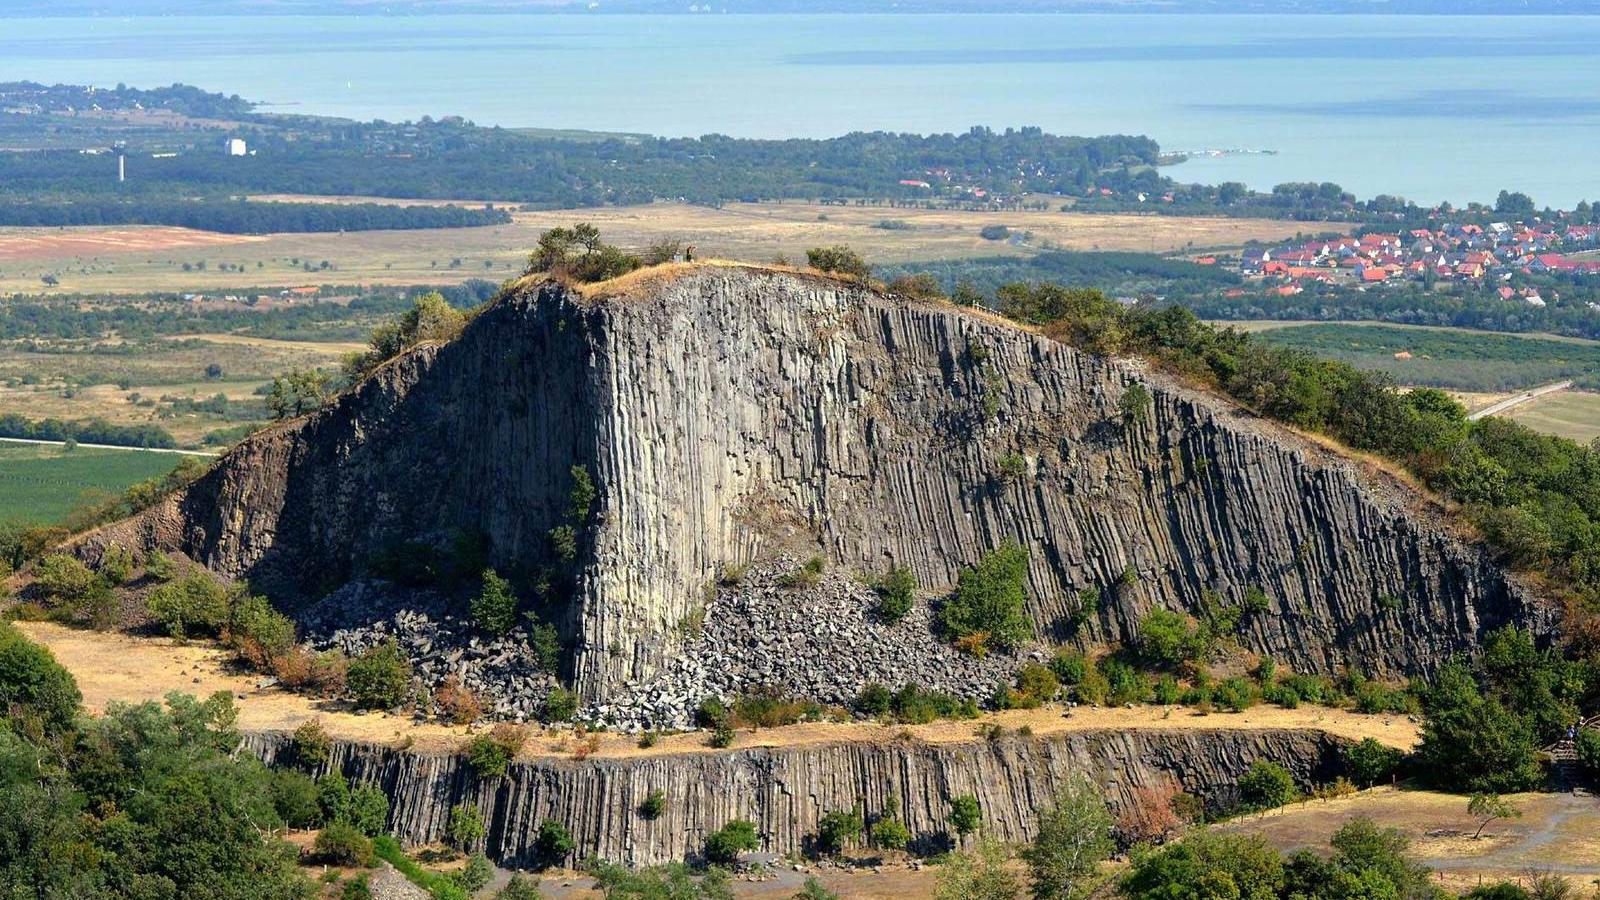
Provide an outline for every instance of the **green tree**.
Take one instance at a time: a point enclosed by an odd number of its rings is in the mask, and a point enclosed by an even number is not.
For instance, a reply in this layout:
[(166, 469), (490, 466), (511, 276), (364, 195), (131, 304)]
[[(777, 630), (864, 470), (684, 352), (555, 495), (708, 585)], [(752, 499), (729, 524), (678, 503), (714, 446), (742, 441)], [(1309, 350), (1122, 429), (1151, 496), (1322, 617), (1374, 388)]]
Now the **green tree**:
[(879, 599), (876, 610), (879, 617), (891, 624), (901, 621), (912, 607), (917, 586), (914, 575), (908, 567), (899, 566), (893, 568), (873, 586)]
[(1361, 741), (1347, 746), (1341, 751), (1348, 776), (1353, 783), (1362, 788), (1369, 787), (1389, 781), (1402, 763), (1404, 756), (1402, 751), (1383, 744), (1368, 736)]
[(1280, 896), (1285, 883), (1283, 859), (1258, 835), (1226, 835), (1201, 830), (1181, 841), (1135, 859), (1120, 883), (1122, 896), (1131, 900), (1171, 900), (1175, 898), (1206, 898), (1214, 900), (1273, 900)]
[(1481, 792), (1472, 794), (1468, 804), (1468, 814), (1481, 820), (1473, 836), (1475, 840), (1480, 837), (1485, 827), (1496, 819), (1521, 817), (1522, 812), (1498, 794)]
[(266, 402), (275, 419), (283, 419), (297, 417), (318, 408), (325, 402), (332, 379), (331, 375), (320, 370), (304, 370), (296, 369), (284, 375), (274, 377), (269, 388)]
[(755, 850), (760, 846), (760, 840), (754, 824), (748, 820), (736, 819), (728, 822), (721, 828), (707, 836), (705, 847), (705, 853), (707, 860), (714, 864), (729, 865), (735, 864), (740, 853)]
[(518, 600), (509, 582), (500, 576), (492, 569), (485, 569), (482, 574), (482, 585), (480, 591), (472, 600), (471, 609), (475, 623), (483, 630), (494, 635), (505, 635), (516, 625)]
[(228, 621), (229, 607), (227, 589), (204, 570), (198, 569), (154, 589), (147, 599), (147, 608), (152, 617), (163, 626), (169, 635), (180, 640), (194, 634), (215, 636)]
[(982, 824), (981, 809), (977, 797), (973, 795), (959, 795), (951, 800), (951, 810), (948, 820), (959, 836), (965, 836), (978, 830)]
[(1070, 778), (1057, 792), (1052, 807), (1040, 813), (1037, 835), (1032, 844), (1021, 853), (1031, 873), (1033, 896), (1039, 900), (1069, 900), (1087, 895), (1087, 883), (1095, 873), (1099, 864), (1116, 849), (1112, 836), (1112, 820), (1098, 787), (1082, 775)]
[(1016, 900), (1022, 890), (1019, 881), (1010, 868), (1010, 855), (1004, 845), (993, 839), (983, 839), (970, 851), (960, 851), (949, 854), (945, 862), (938, 870), (935, 881), (935, 900)]
[(540, 863), (545, 867), (557, 866), (575, 851), (577, 845), (567, 828), (559, 821), (547, 819), (540, 823), (535, 841), (535, 849)]
[(947, 632), (959, 639), (986, 636), (988, 642), (1005, 649), (1016, 647), (1029, 639), (1034, 631), (1026, 613), (1027, 551), (1015, 544), (1005, 544), (986, 554), (976, 567), (960, 570), (956, 591), (940, 612), (940, 621)]
[(1133, 382), (1123, 392), (1118, 401), (1118, 408), (1123, 424), (1129, 426), (1145, 422), (1148, 418), (1153, 404), (1151, 393), (1142, 383)]
[(405, 699), (410, 687), (411, 666), (392, 637), (367, 649), (350, 662), (347, 671), (347, 687), (356, 706), (365, 709), (389, 709), (399, 706)]
[(870, 276), (870, 267), (858, 253), (846, 246), (837, 245), (829, 247), (810, 248), (807, 252), (807, 261), (809, 266), (820, 271), (864, 280)]
[(7, 621), (0, 620), (0, 718), (0, 727), (8, 719), (13, 723), (46, 735), (60, 735), (72, 726), (81, 702), (81, 695), (70, 673), (57, 662), (49, 650), (31, 641)]
[(1267, 760), (1258, 759), (1252, 763), (1245, 775), (1241, 776), (1238, 785), (1242, 802), (1249, 808), (1258, 810), (1275, 808), (1291, 802), (1297, 793), (1293, 776), (1280, 764)]
[(1533, 789), (1543, 778), (1535, 756), (1536, 749), (1534, 731), (1523, 718), (1494, 699), (1484, 697), (1473, 675), (1463, 663), (1451, 662), (1440, 669), (1423, 699), (1424, 722), (1421, 739), (1415, 752), (1418, 772), (1439, 786), (1452, 790), (1501, 793)]
[(471, 850), (483, 841), (486, 831), (479, 808), (474, 804), (468, 803), (450, 808), (446, 836), (451, 846), (462, 851)]
[(836, 854), (842, 851), (859, 838), (863, 830), (863, 818), (859, 810), (852, 809), (848, 811), (834, 810), (821, 817), (818, 828), (818, 847), (825, 853)]

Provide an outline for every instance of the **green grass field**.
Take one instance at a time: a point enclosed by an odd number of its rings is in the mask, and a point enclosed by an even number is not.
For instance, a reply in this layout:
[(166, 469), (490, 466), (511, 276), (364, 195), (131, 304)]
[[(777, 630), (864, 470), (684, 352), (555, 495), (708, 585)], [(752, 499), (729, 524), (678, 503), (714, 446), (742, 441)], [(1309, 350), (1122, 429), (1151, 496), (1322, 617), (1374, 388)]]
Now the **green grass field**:
[(77, 448), (69, 452), (58, 446), (0, 443), (0, 522), (23, 522), (31, 524), (48, 524), (60, 521), (71, 510), (85, 501), (122, 492), (134, 483), (169, 472), (181, 459), (178, 455), (144, 451)]
[(1321, 323), (1297, 325), (1258, 331), (1259, 339), (1351, 363), (1361, 369), (1389, 374), (1400, 384), (1439, 387), (1476, 392), (1505, 392), (1570, 378), (1586, 383), (1600, 378), (1600, 343), (1449, 329), (1429, 329), (1379, 324)]

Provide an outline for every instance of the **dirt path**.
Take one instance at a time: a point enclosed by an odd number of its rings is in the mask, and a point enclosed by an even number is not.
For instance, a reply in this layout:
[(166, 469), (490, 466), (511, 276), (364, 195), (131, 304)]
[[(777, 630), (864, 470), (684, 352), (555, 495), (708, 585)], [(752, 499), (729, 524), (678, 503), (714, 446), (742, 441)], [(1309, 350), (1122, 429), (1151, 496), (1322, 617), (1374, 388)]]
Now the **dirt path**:
[(1570, 380), (1566, 380), (1522, 392), (1477, 411), (1471, 413), (1466, 417), (1470, 421), (1475, 421), (1484, 417), (1501, 413), (1544, 396), (1571, 388), (1574, 382)]
[[(419, 749), (455, 750), (469, 732), (468, 728), (416, 722), (409, 716), (350, 712), (344, 704), (307, 698), (266, 684), (261, 676), (234, 669), (227, 651), (208, 643), (178, 644), (164, 638), (144, 638), (74, 629), (51, 623), (18, 623), (27, 634), (49, 648), (77, 678), (87, 707), (98, 714), (110, 703), (159, 700), (172, 691), (206, 696), (219, 691), (231, 691), (239, 707), (239, 727), (255, 731), (290, 731), (314, 717), (336, 738), (380, 743), (411, 739)], [(977, 721), (948, 721), (915, 726), (820, 722), (737, 733), (734, 748), (816, 745), (849, 741), (890, 742), (910, 737), (934, 745), (977, 741), (979, 725), (994, 723), (1013, 729), (1027, 726), (1040, 736), (1101, 729), (1209, 730), (1283, 728), (1316, 729), (1356, 740), (1370, 736), (1392, 746), (1410, 747), (1417, 738), (1417, 727), (1403, 716), (1367, 715), (1310, 706), (1292, 710), (1262, 705), (1238, 714), (1199, 715), (1187, 709), (1151, 706), (1122, 709), (1076, 709), (1069, 718), (1059, 706), (987, 714)], [(636, 738), (620, 734), (602, 734), (598, 756), (616, 758), (658, 754), (718, 752), (705, 746), (704, 734), (664, 735), (652, 749), (638, 748)], [(566, 757), (572, 753), (570, 730), (537, 731), (524, 757)]]

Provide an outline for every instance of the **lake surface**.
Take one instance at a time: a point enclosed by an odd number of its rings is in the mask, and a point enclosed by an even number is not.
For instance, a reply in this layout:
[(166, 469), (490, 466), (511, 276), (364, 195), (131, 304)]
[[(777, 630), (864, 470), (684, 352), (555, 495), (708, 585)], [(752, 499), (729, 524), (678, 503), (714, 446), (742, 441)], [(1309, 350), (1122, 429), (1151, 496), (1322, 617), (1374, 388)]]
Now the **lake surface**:
[(483, 124), (631, 131), (669, 135), (826, 136), (853, 130), (960, 131), (977, 124), (998, 127), (1036, 125), (1064, 134), (1147, 133), (1167, 149), (1260, 148), (1278, 153), (1195, 160), (1169, 172), (1194, 181), (1239, 180), (1260, 188), (1291, 180), (1332, 180), (1364, 196), (1392, 192), (1421, 202), (1491, 200), (1500, 188), (1523, 190), (1542, 203), (1569, 205), (1581, 198), (1600, 199), (1600, 17), (1176, 16), (911, 16), (574, 16), (272, 17), (0, 19), (0, 79), (153, 86), (177, 81), (269, 102), (286, 111), (396, 120), (457, 114)]

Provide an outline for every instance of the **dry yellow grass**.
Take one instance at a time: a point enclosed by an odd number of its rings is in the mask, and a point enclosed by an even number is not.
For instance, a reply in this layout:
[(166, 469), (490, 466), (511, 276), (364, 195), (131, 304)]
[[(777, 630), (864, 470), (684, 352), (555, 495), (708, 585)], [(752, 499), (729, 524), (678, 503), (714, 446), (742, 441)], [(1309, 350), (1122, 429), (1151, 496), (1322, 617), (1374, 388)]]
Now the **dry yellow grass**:
[[(219, 691), (232, 692), (238, 701), (240, 728), (259, 731), (289, 731), (317, 717), (334, 737), (380, 743), (411, 738), (421, 750), (455, 750), (469, 730), (432, 723), (416, 724), (408, 717), (377, 713), (356, 716), (335, 702), (317, 701), (273, 687), (258, 688), (259, 676), (231, 672), (229, 652), (203, 641), (179, 644), (165, 638), (143, 638), (73, 629), (50, 623), (19, 623), (19, 627), (50, 650), (77, 677), (87, 709), (102, 712), (108, 703), (158, 700), (173, 691), (204, 696)], [(1187, 709), (1144, 706), (1129, 709), (1076, 709), (1069, 717), (1056, 707), (985, 714), (980, 721), (950, 721), (915, 726), (819, 722), (737, 733), (734, 748), (804, 746), (856, 741), (884, 743), (908, 739), (931, 744), (975, 743), (979, 725), (996, 724), (1012, 730), (1027, 726), (1038, 736), (1107, 729), (1198, 730), (1282, 728), (1319, 730), (1352, 739), (1372, 737), (1392, 746), (1410, 747), (1418, 737), (1415, 725), (1402, 716), (1360, 714), (1317, 707), (1289, 710), (1262, 705), (1238, 714), (1198, 715)], [(706, 746), (704, 734), (664, 735), (654, 748), (640, 749), (635, 738), (618, 734), (602, 734), (598, 757), (621, 758), (647, 755), (718, 752)], [(530, 757), (568, 757), (576, 744), (567, 731), (548, 731), (538, 734), (524, 753)]]
[(1600, 438), (1600, 392), (1570, 390), (1546, 395), (1506, 411), (1503, 415), (1531, 428), (1571, 439), (1583, 445)]
[[(1048, 212), (1001, 213), (828, 206), (800, 203), (731, 204), (722, 208), (658, 203), (639, 206), (514, 213), (512, 224), (479, 228), (325, 234), (283, 234), (244, 238), (217, 234), (209, 245), (182, 229), (12, 229), (6, 232), (17, 248), (0, 265), (0, 292), (38, 292), (44, 274), (60, 278), (59, 292), (219, 291), (312, 284), (355, 285), (446, 283), (481, 277), (497, 281), (519, 274), (541, 231), (586, 220), (600, 228), (608, 241), (639, 250), (668, 237), (694, 244), (701, 255), (767, 262), (779, 256), (802, 262), (807, 247), (849, 243), (875, 264), (957, 257), (1030, 254), (1048, 246), (1082, 250), (1174, 251), (1189, 248), (1236, 247), (1248, 240), (1274, 240), (1294, 235), (1297, 223), (1266, 220)], [(1033, 234), (1026, 246), (982, 240), (978, 230), (996, 223)], [(907, 222), (909, 231), (875, 227), (885, 219)], [(208, 262), (206, 271), (182, 272), (182, 263)], [(223, 263), (242, 266), (243, 272), (219, 271)], [(302, 270), (308, 261), (317, 271)]]

